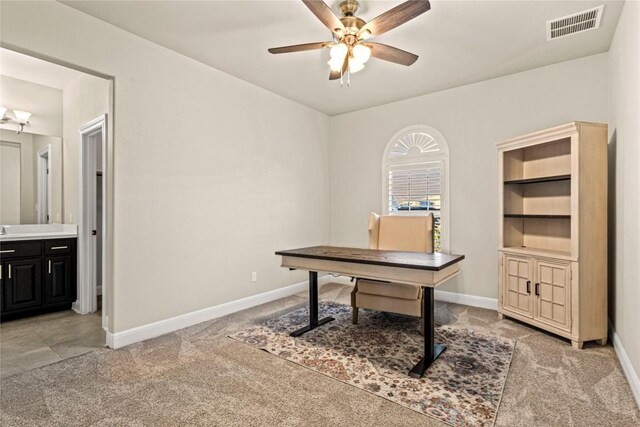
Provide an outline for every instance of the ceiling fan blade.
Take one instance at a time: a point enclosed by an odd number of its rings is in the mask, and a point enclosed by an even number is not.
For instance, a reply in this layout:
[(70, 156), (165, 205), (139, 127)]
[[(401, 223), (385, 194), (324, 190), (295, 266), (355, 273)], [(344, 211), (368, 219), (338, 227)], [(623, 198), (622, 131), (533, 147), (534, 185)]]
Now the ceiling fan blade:
[(334, 33), (344, 32), (345, 28), (340, 20), (333, 12), (327, 4), (320, 0), (302, 0), (303, 2), (314, 14), (328, 29)]
[(428, 0), (409, 0), (391, 9), (375, 18), (363, 26), (360, 31), (361, 34), (369, 32), (371, 36), (378, 36), (422, 14), (430, 9), (430, 4)]
[(333, 69), (330, 73), (329, 80), (336, 80), (341, 78), (341, 76), (345, 74), (348, 67), (348, 54), (345, 58), (341, 71), (333, 71)]
[(267, 49), (270, 53), (275, 54), (287, 53), (305, 51), (319, 49), (321, 49), (329, 46), (333, 43), (329, 42), (317, 42), (313, 43), (310, 43), (279, 47)]
[(380, 59), (402, 65), (409, 66), (416, 62), (418, 58), (418, 56), (409, 52), (390, 46), (383, 44), (373, 42), (369, 42), (365, 44), (371, 48), (371, 56)]
[(329, 80), (335, 80), (340, 79), (341, 75), (340, 71), (335, 71), (331, 70), (329, 78)]

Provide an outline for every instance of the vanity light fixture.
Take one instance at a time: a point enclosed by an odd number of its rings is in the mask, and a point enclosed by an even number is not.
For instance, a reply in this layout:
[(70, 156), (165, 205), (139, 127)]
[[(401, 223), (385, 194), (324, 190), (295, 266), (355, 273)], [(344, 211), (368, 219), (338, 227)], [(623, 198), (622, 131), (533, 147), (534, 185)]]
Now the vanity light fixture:
[(17, 124), (18, 126), (16, 133), (19, 134), (23, 131), (25, 125), (29, 125), (29, 120), (32, 114), (29, 112), (17, 110), (11, 110), (4, 107), (0, 107), (0, 124), (13, 123)]

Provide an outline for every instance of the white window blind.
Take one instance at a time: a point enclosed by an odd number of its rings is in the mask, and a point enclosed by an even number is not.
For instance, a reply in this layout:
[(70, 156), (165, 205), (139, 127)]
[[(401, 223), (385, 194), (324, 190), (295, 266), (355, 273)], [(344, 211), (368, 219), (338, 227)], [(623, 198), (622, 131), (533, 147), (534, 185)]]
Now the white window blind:
[(390, 214), (424, 214), (433, 213), (435, 224), (435, 251), (441, 250), (440, 236), (441, 232), (441, 213), (443, 182), (443, 165), (441, 161), (408, 165), (393, 165), (388, 167), (388, 206)]

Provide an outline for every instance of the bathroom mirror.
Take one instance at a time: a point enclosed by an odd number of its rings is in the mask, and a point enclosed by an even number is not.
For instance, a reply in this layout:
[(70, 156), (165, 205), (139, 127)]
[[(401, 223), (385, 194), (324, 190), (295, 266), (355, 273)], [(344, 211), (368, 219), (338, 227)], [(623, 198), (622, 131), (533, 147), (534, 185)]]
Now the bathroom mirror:
[(62, 138), (35, 134), (25, 132), (17, 133), (8, 129), (0, 129), (0, 225), (62, 223)]

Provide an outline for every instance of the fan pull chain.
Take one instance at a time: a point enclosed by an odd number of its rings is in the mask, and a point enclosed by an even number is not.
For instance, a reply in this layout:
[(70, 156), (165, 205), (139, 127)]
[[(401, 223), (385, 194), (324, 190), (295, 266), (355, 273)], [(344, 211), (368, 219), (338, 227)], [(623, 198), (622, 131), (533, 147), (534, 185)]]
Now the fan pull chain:
[[(347, 71), (346, 75), (347, 79), (346, 81), (347, 87), (350, 87), (350, 76), (351, 72), (350, 71), (350, 67), (347, 67)], [(344, 73), (342, 69), (340, 71), (340, 83), (341, 87), (344, 87)]]

